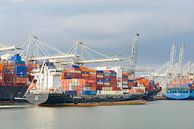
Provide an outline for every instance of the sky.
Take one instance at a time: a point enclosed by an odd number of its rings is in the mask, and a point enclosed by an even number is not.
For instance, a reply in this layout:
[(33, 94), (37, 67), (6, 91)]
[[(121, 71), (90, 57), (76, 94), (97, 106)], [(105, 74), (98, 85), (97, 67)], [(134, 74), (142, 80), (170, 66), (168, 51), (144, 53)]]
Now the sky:
[(5, 44), (14, 44), (19, 45), (25, 42), (30, 35), (36, 35), (40, 40), (65, 52), (69, 50), (75, 41), (81, 41), (86, 43), (90, 46), (97, 49), (110, 56), (119, 55), (123, 55), (123, 57), (129, 56), (131, 49), (131, 44), (136, 32), (141, 34), (139, 41), (138, 58), (137, 64), (141, 65), (150, 65), (154, 66), (162, 64), (168, 61), (171, 47), (173, 42), (177, 41), (177, 47), (180, 47), (183, 42), (186, 46), (185, 51), (185, 62), (189, 60), (194, 60), (194, 56), (193, 52), (194, 48), (194, 7), (193, 9), (194, 1), (192, 0), (137, 0), (0, 0), (0, 43)]

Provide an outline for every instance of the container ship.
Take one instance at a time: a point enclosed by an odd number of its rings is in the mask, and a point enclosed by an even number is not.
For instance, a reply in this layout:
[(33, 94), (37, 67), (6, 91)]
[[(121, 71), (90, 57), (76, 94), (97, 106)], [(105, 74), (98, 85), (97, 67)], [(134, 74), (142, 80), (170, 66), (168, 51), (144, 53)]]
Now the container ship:
[(170, 81), (171, 82), (167, 84), (166, 92), (165, 94), (168, 99), (179, 100), (185, 100), (193, 98), (193, 92), (190, 87), (192, 86), (191, 80), (185, 79), (178, 79), (174, 80)]
[(75, 103), (73, 104), (84, 103), (107, 102), (115, 102), (135, 100), (139, 100), (146, 95), (145, 91), (145, 87), (138, 86), (136, 82), (132, 82), (136, 85), (129, 86), (128, 73), (123, 71), (121, 74), (122, 77), (119, 81), (117, 74), (119, 74), (113, 70), (102, 70), (90, 69), (84, 66), (73, 65), (72, 68), (65, 69), (61, 71), (56, 69), (50, 69), (44, 65), (44, 67), (39, 74), (34, 74), (34, 79), (30, 86), (28, 91), (26, 94), (27, 99), (30, 103), (39, 105), (50, 104)]
[(0, 101), (7, 101), (14, 100), (15, 97), (20, 97), (24, 96), (25, 93), (28, 88), (27, 83), (28, 83), (27, 68), (25, 61), (22, 60), (20, 55), (18, 54), (14, 56), (13, 56), (9, 59), (4, 59), (4, 58), (2, 55), (0, 62)]
[[(157, 85), (152, 82), (154, 81), (149, 81), (144, 78), (138, 79), (134, 79), (134, 75), (129, 73), (130, 72), (122, 71), (120, 74), (118, 69), (113, 70), (100, 68), (94, 69), (90, 69), (84, 66), (79, 66), (73, 65), (72, 68), (67, 69), (63, 70), (49, 69), (48, 67), (44, 66), (45, 67), (42, 74), (34, 74), (35, 80), (31, 84), (27, 93), (27, 99), (30, 103), (37, 104), (50, 104), (73, 103), (75, 104), (80, 103), (84, 103), (107, 102), (113, 102), (126, 101), (144, 99), (148, 99), (156, 94), (158, 91)], [(43, 80), (36, 81), (42, 76)], [(40, 87), (41, 83), (44, 86)]]

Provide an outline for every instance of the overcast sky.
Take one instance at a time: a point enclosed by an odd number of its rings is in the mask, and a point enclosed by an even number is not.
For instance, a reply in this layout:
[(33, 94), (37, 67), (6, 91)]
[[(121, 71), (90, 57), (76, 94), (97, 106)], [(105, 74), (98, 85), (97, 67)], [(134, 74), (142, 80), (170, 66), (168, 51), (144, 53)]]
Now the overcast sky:
[(89, 44), (90, 46), (98, 49), (109, 55), (113, 55), (120, 54), (126, 57), (130, 52), (131, 43), (135, 33), (141, 33), (139, 48), (138, 59), (138, 64), (143, 65), (152, 65), (165, 63), (169, 57), (169, 53), (172, 42), (176, 41), (179, 47), (182, 43), (186, 43), (186, 52), (185, 54), (186, 60), (194, 60), (194, 7), (193, 9), (194, 1), (192, 0), (116, 0), (0, 0), (0, 43), (19, 44), (25, 41), (29, 35), (36, 35), (41, 41), (46, 42), (66, 52), (72, 45), (76, 41), (80, 40)]

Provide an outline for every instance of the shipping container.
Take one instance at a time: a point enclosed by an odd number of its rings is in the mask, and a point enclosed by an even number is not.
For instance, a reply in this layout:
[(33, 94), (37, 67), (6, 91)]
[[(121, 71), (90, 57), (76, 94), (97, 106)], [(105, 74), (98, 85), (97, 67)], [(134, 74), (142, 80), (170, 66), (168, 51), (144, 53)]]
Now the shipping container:
[[(20, 77), (26, 77), (27, 73), (27, 67), (25, 66), (15, 66), (15, 71), (17, 76)], [(8, 68), (7, 70), (10, 72), (10, 70)]]
[(82, 94), (85, 95), (96, 95), (96, 91), (82, 91)]

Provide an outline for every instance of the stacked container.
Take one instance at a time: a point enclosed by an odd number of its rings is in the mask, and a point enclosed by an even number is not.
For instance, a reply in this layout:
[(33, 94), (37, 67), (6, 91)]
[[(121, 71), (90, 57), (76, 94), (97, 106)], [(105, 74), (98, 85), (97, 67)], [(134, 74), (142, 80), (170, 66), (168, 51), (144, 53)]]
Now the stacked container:
[(104, 74), (103, 70), (97, 70), (96, 73), (97, 89), (98, 90), (102, 90), (102, 87), (104, 87)]
[(90, 82), (86, 79), (62, 79), (61, 83), (62, 82), (63, 91), (64, 90), (66, 94), (73, 95), (91, 95), (96, 94), (96, 87), (91, 87), (91, 86)]
[(111, 74), (110, 70), (104, 70), (104, 82), (103, 80), (104, 84), (104, 87), (111, 87)]
[(12, 59), (8, 60), (1, 60), (0, 67), (0, 82), (1, 84), (6, 86), (10, 86), (25, 85), (27, 82), (27, 68), (24, 61), (21, 60), (21, 56), (17, 55), (14, 56), (10, 58)]
[(80, 67), (81, 71), (81, 75), (82, 79), (89, 79), (90, 77), (90, 73), (88, 68), (84, 66), (82, 66)]
[(4, 83), (3, 82), (3, 65), (4, 64), (0, 63), (0, 84)]
[(61, 80), (62, 86), (66, 94), (76, 95), (91, 95), (96, 94), (96, 72), (95, 70), (91, 70), (86, 67), (82, 66), (79, 66), (73, 65), (72, 68), (64, 70), (63, 75), (62, 73)]
[(113, 70), (111, 70), (111, 76), (110, 77), (112, 90), (115, 91), (119, 90), (121, 89), (117, 87), (117, 73)]
[(122, 88), (124, 89), (128, 89), (128, 74), (129, 76), (128, 72), (123, 72), (122, 75)]
[(12, 65), (10, 66), (15, 66), (15, 71), (14, 69), (15, 76), (15, 80), (16, 84), (25, 84), (27, 81), (27, 68), (24, 61), (21, 60), (21, 56), (17, 55), (13, 56), (11, 59)]

